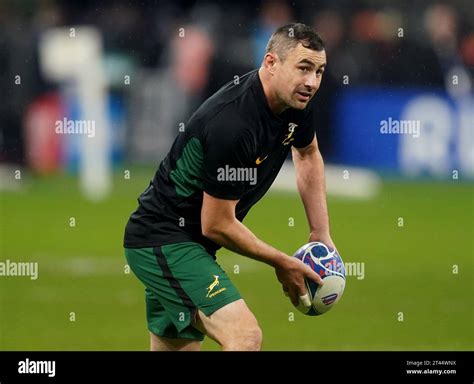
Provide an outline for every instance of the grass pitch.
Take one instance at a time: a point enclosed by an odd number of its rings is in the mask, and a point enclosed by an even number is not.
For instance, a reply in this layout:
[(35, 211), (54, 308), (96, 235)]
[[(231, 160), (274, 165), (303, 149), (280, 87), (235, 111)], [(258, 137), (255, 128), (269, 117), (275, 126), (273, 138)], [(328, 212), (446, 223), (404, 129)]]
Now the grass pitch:
[[(348, 276), (345, 293), (338, 305), (321, 317), (307, 317), (297, 312), (283, 294), (272, 268), (224, 249), (218, 252), (218, 260), (227, 272), (258, 319), (264, 335), (263, 350), (472, 350), (474, 345), (473, 325), (474, 261), (474, 185), (457, 182), (435, 183), (385, 181), (380, 195), (372, 200), (358, 201), (328, 198), (333, 238), (345, 262), (364, 267), (363, 274)], [(0, 193), (0, 261), (38, 262), (39, 276), (36, 281), (26, 277), (0, 276), (0, 350), (147, 350), (149, 342), (146, 330), (143, 287), (132, 273), (128, 274), (122, 248), (123, 230), (129, 215), (136, 207), (136, 199), (153, 175), (153, 169), (132, 168), (130, 180), (117, 173), (112, 194), (105, 202), (91, 203), (82, 198), (75, 179), (66, 175), (42, 179), (31, 176), (23, 177), (19, 191)], [(261, 239), (290, 254), (307, 241), (308, 231), (302, 204), (296, 194), (271, 192), (253, 208), (244, 223)], [(214, 342), (206, 338), (203, 350), (219, 350)]]

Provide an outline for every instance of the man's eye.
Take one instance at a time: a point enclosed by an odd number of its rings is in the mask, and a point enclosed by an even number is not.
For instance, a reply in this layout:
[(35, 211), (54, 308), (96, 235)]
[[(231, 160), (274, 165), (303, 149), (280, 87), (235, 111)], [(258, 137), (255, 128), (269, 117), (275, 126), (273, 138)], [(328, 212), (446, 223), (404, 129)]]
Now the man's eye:
[(307, 67), (300, 67), (300, 70), (304, 72), (308, 72), (309, 70), (309, 68)]

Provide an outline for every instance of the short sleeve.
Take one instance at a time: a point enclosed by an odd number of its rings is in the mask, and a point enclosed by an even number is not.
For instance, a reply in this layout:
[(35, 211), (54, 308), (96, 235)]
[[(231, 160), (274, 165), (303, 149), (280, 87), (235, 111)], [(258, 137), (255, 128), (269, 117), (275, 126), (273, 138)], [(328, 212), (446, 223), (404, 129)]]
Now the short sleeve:
[(256, 158), (256, 146), (254, 137), (248, 125), (235, 113), (222, 111), (218, 116), (214, 117), (206, 124), (204, 144), (204, 173), (203, 188), (206, 193), (220, 199), (239, 200), (256, 179), (256, 170), (254, 162)]
[(312, 142), (315, 135), (315, 120), (314, 115), (315, 111), (314, 104), (314, 99), (301, 113), (300, 122), (301, 120), (300, 126), (296, 128), (295, 136), (295, 140), (292, 142), (292, 146), (299, 148), (303, 148), (307, 146)]

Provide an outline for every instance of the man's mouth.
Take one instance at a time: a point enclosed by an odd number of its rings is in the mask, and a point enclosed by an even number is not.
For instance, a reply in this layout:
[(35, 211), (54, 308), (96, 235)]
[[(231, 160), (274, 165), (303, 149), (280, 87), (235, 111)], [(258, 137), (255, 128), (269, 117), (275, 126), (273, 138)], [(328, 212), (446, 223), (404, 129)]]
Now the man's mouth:
[(303, 101), (308, 101), (311, 97), (311, 93), (309, 92), (300, 91), (296, 92), (296, 93), (298, 97), (298, 100)]

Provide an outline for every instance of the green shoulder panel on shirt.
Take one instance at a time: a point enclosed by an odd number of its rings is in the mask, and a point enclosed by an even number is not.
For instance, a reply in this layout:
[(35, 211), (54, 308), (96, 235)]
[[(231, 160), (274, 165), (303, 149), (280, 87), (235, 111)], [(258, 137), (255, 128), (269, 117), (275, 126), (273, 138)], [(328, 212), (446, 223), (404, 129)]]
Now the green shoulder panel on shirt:
[(183, 150), (181, 156), (177, 161), (177, 166), (175, 170), (171, 171), (170, 178), (175, 185), (177, 195), (184, 197), (188, 197), (198, 190), (202, 190), (203, 188), (202, 178), (203, 164), (204, 159), (202, 146), (198, 138), (194, 137), (188, 141)]

